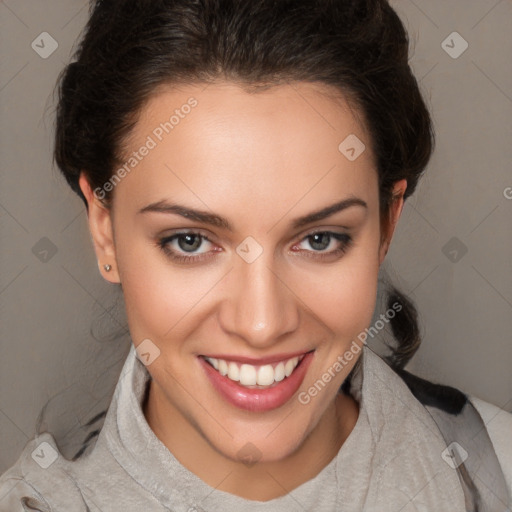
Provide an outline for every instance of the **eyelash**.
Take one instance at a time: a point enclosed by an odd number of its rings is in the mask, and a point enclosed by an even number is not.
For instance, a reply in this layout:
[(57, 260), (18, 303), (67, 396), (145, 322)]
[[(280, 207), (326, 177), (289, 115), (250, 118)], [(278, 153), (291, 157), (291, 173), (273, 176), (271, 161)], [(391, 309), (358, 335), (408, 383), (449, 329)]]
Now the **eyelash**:
[[(301, 239), (299, 243), (319, 234), (325, 234), (339, 241), (341, 246), (334, 250), (328, 252), (310, 251), (300, 251), (302, 252), (309, 253), (306, 257), (322, 260), (337, 256), (341, 257), (353, 245), (353, 238), (349, 235), (345, 233), (340, 233), (329, 231), (323, 231), (319, 230), (310, 233)], [(188, 235), (199, 237), (203, 240), (211, 242), (208, 237), (200, 233), (191, 231), (173, 234), (175, 235), (165, 237), (158, 240), (157, 245), (169, 258), (179, 263), (197, 263), (212, 256), (205, 254), (198, 256), (187, 256), (179, 255), (173, 250), (169, 248), (169, 244), (176, 239)], [(318, 253), (311, 256), (311, 252)]]

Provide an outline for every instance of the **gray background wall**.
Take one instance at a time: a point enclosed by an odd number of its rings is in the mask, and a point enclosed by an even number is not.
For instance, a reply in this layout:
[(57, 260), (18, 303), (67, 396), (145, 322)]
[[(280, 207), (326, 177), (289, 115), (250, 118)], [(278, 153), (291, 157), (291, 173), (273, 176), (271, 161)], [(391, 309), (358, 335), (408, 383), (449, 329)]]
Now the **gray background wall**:
[[(416, 194), (407, 201), (386, 265), (386, 272), (418, 305), (424, 342), (408, 369), (424, 377), (449, 384), (512, 412), (512, 171), (512, 71), (509, 58), (512, 54), (512, 3), (508, 0), (401, 0), (392, 2), (409, 29), (412, 44), (411, 63), (431, 108), (437, 135), (437, 149)], [(107, 405), (131, 340), (125, 335), (116, 339), (114, 335), (123, 332), (123, 305), (119, 293), (100, 278), (87, 229), (85, 209), (51, 165), (53, 112), (52, 91), (60, 69), (69, 61), (71, 49), (87, 18), (87, 4), (82, 0), (5, 0), (0, 3), (0, 85), (1, 131), (0, 232), (2, 244), (0, 259), (0, 473), (14, 463), (26, 442), (34, 435), (37, 416), (42, 406), (51, 398), (43, 426), (63, 440), (72, 439), (82, 423)], [(48, 56), (54, 44), (44, 31), (51, 35), (59, 46)], [(459, 56), (466, 40), (468, 48)], [(464, 39), (451, 35), (456, 30)]]

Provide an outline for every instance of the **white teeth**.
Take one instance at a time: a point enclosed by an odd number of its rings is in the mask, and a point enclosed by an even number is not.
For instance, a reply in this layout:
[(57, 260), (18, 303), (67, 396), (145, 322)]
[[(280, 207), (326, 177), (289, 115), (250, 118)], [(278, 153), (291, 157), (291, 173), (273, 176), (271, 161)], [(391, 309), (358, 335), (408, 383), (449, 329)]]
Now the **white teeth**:
[(233, 362), (230, 362), (228, 366), (228, 374), (227, 374), (230, 379), (234, 381), (239, 381), (240, 379), (240, 370), (237, 364)]
[(299, 357), (297, 356), (288, 360), (279, 362), (275, 365), (270, 364), (259, 366), (255, 366), (248, 364), (239, 364), (233, 361), (228, 361), (220, 359), (208, 357), (205, 358), (221, 375), (226, 376), (231, 380), (238, 382), (244, 386), (252, 386), (256, 385), (263, 386), (270, 386), (275, 382), (279, 382), (291, 375), (303, 356)]
[(257, 380), (256, 368), (254, 366), (247, 364), (242, 364), (240, 370), (240, 383), (245, 386), (254, 385), (256, 384)]
[(283, 362), (280, 362), (276, 367), (274, 371), (274, 377), (275, 381), (279, 382), (283, 380), (285, 377), (285, 366)]
[(269, 385), (273, 384), (274, 380), (274, 371), (271, 365), (265, 365), (260, 367), (257, 373), (257, 385)]
[(298, 361), (298, 357), (294, 357), (286, 362), (285, 367), (285, 376), (288, 377), (293, 371)]
[(218, 370), (220, 373), (220, 374), (224, 376), (228, 374), (228, 365), (226, 361), (224, 360), (218, 360), (219, 367)]

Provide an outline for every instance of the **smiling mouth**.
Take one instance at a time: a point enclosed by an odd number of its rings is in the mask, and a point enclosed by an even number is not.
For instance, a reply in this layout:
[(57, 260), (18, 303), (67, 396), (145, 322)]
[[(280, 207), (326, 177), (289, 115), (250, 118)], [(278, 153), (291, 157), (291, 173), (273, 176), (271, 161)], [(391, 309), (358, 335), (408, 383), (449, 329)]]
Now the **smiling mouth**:
[(204, 356), (199, 356), (202, 358), (221, 375), (227, 378), (243, 387), (250, 389), (268, 389), (277, 385), (282, 381), (291, 376), (307, 354), (314, 351), (310, 351), (297, 356), (267, 364), (261, 365), (255, 365), (222, 359)]

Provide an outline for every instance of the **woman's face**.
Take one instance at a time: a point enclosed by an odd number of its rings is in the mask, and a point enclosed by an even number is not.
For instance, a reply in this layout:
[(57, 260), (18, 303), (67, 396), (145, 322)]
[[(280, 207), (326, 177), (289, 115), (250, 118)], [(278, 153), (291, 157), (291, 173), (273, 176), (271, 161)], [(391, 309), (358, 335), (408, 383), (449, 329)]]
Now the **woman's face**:
[[(126, 166), (115, 181), (111, 216), (86, 192), (90, 201), (89, 216), (100, 264), (110, 263), (114, 269), (103, 276), (122, 285), (133, 343), (144, 347), (146, 366), (153, 379), (151, 391), (160, 407), (161, 430), (180, 424), (193, 429), (219, 453), (236, 460), (244, 446), (255, 446), (262, 460), (278, 460), (295, 451), (334, 404), (337, 391), (359, 356), (353, 342), (370, 323), (375, 306), (378, 270), (388, 245), (381, 245), (378, 180), (367, 131), (341, 97), (327, 96), (327, 88), (304, 83), (276, 87), (250, 94), (231, 82), (208, 85), (190, 85), (160, 91), (146, 104), (126, 146)], [(335, 365), (351, 347), (356, 354), (350, 361)]]

